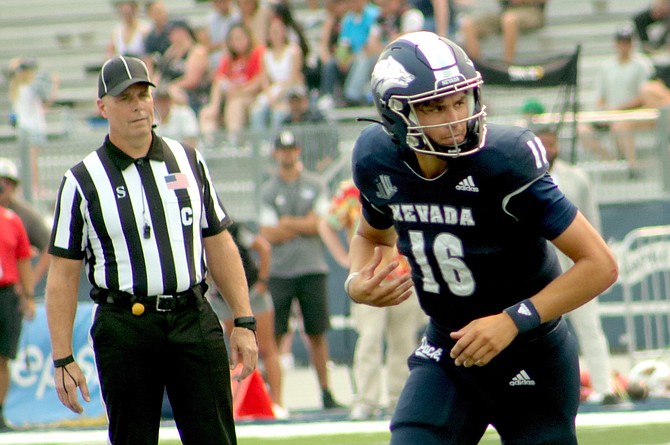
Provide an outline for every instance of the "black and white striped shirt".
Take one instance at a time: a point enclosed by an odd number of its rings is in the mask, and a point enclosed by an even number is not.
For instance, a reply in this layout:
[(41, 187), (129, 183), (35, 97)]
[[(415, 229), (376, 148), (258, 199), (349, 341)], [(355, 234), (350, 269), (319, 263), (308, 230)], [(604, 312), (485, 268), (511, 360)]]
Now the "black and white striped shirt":
[(157, 137), (154, 133), (152, 144), (146, 157), (135, 160), (113, 145), (107, 137), (102, 147), (87, 156), (64, 175), (59, 191), (49, 252), (53, 255), (73, 259), (82, 259), (86, 262), (89, 281), (96, 287), (143, 296), (183, 292), (204, 279), (206, 271), (202, 238), (220, 233), (232, 223), (217, 196), (204, 160), (198, 151), (171, 139)]

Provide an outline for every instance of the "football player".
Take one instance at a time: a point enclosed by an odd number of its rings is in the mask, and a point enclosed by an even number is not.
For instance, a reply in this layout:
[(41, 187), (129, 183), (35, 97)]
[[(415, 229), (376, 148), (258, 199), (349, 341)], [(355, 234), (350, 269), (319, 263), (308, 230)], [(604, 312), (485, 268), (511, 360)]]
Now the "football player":
[[(365, 128), (356, 141), (352, 162), (354, 181), (360, 190), (363, 214), (350, 248), (351, 272), (344, 285), (352, 301), (375, 306), (397, 305), (409, 297), (413, 283), (430, 322), (420, 345), (409, 359), (410, 374), (391, 421), (391, 445), (477, 444), (489, 425), (494, 426), (505, 444), (576, 444), (575, 419), (579, 402), (578, 349), (561, 316), (597, 296), (617, 280), (617, 263), (603, 239), (550, 179), (545, 151), (538, 138), (527, 129), (486, 123), (486, 109), (482, 101), (482, 78), (461, 47), (428, 31), (407, 34), (388, 44), (376, 63), (371, 82), (375, 103), (382, 120)], [(392, 258), (394, 244), (411, 262), (411, 274), (386, 278), (398, 264)], [(561, 276), (557, 258), (548, 240), (576, 263)]]

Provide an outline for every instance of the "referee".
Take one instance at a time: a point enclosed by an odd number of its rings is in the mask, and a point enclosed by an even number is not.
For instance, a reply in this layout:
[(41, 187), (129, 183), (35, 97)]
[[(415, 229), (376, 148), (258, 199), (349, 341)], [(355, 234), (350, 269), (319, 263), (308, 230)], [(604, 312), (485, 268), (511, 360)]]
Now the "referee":
[(85, 401), (91, 401), (86, 379), (73, 356), (72, 339), (79, 279), (83, 262), (92, 285), (91, 298), (98, 304), (91, 333), (102, 394), (109, 419), (109, 439), (112, 444), (134, 445), (157, 444), (163, 393), (166, 388), (183, 444), (235, 444), (229, 361), (222, 330), (216, 315), (203, 297), (207, 272), (225, 297), (236, 319), (230, 342), (232, 364), (243, 363), (240, 380), (252, 373), (258, 361), (254, 319), (250, 307), (246, 281), (238, 250), (226, 229), (232, 222), (218, 198), (201, 153), (172, 139), (158, 137), (153, 131), (154, 109), (147, 68), (138, 58), (114, 57), (103, 64), (99, 77), (97, 106), (102, 116), (108, 120), (109, 132), (103, 145), (65, 173), (59, 190), (49, 251), (53, 257), (47, 280), (46, 308), (53, 352), (55, 386), (61, 403), (76, 413), (84, 412), (77, 395), (77, 387)]

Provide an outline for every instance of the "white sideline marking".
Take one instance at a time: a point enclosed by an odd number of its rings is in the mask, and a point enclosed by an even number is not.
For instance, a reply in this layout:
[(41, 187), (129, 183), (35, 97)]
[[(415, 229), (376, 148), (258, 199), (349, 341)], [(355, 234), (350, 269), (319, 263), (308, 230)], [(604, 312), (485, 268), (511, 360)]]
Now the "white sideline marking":
[[(327, 434), (368, 433), (376, 433), (388, 431), (388, 421), (372, 421), (354, 422), (338, 421), (336, 422), (326, 422), (255, 425), (241, 425), (237, 427), (237, 434), (239, 438), (264, 437), (278, 437), (315, 436)], [(48, 431), (4, 433), (0, 435), (0, 444), (7, 445), (31, 445), (45, 443), (80, 444), (105, 443), (107, 438), (107, 430), (89, 430), (80, 432), (52, 430)], [(586, 413), (577, 415), (577, 426), (583, 426), (634, 425), (639, 424), (666, 423), (670, 417), (670, 409), (644, 412)], [(160, 432), (160, 440), (180, 439), (175, 426), (162, 426)]]

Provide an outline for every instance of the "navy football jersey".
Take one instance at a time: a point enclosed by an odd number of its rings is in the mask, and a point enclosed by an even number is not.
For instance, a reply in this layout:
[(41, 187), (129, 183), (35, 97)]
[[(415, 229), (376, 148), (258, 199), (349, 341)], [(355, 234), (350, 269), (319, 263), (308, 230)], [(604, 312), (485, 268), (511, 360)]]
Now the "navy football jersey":
[(396, 144), (381, 125), (373, 124), (364, 129), (356, 141), (352, 157), (354, 181), (360, 190), (364, 217), (375, 228), (384, 229), (394, 225), (398, 235), (398, 250), (410, 260), (414, 282), (423, 310), (438, 323), (449, 329), (459, 329), (473, 319), (501, 312), (505, 308), (537, 293), (561, 272), (554, 250), (546, 242), (561, 234), (573, 220), (577, 211), (557, 187), (547, 172), (548, 164), (543, 146), (531, 132), (522, 128), (487, 124), (486, 147), (472, 155), (448, 159), (448, 170), (439, 177), (427, 179), (421, 175), (414, 153)]

